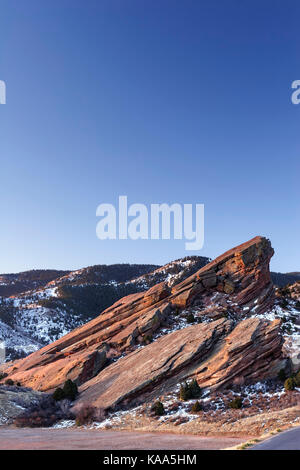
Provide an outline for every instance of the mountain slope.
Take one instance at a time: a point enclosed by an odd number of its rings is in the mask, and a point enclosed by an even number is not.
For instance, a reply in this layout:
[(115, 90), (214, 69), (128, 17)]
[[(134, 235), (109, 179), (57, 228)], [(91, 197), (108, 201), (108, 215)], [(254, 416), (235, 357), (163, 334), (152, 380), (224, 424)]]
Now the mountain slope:
[(288, 284), (292, 284), (299, 280), (300, 280), (300, 273), (295, 272), (293, 273), (285, 273), (271, 272), (271, 275), (273, 283), (278, 287), (283, 287), (287, 285)]
[(41, 288), (53, 280), (65, 275), (69, 273), (68, 271), (48, 270), (33, 270), (29, 271), (23, 272), (16, 274), (0, 274), (0, 296), (5, 297), (13, 296), (26, 291)]

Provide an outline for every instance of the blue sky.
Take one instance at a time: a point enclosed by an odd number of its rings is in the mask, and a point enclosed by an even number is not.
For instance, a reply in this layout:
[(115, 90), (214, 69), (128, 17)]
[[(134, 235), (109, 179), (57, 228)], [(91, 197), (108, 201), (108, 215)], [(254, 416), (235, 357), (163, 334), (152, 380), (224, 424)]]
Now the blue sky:
[[(226, 250), (259, 234), (270, 238), (276, 251), (271, 269), (284, 272), (300, 270), (299, 239), (299, 200), (300, 106), (291, 105), (291, 82), (300, 78), (299, 1), (171, 0), (0, 0), (0, 78), (7, 84), (7, 105), (0, 105), (1, 213), (0, 247), (0, 272), (13, 272), (34, 268), (54, 268), (71, 269), (99, 263), (138, 262), (161, 264), (192, 253), (214, 257)], [(185, 252), (183, 240), (101, 241), (96, 238), (96, 207), (103, 202), (116, 203), (119, 195), (127, 195), (129, 203), (205, 203), (205, 244), (201, 252)]]

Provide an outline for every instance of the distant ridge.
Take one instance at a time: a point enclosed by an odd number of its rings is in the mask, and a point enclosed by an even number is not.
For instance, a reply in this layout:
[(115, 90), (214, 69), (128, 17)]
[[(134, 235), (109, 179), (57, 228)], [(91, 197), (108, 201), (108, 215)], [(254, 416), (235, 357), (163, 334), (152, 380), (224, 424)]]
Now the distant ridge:
[(271, 272), (271, 277), (273, 282), (275, 286), (279, 287), (283, 287), (287, 285), (288, 284), (292, 284), (298, 280), (300, 280), (300, 273), (298, 272), (284, 273)]

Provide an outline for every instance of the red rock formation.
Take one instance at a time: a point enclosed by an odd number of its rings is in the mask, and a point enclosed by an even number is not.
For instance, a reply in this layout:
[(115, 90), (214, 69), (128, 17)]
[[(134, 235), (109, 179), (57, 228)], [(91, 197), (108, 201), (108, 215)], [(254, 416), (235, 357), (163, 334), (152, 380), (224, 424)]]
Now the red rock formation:
[[(102, 383), (110, 383), (113, 387), (115, 373), (121, 374), (120, 367), (125, 367), (136, 379), (132, 390), (127, 380), (122, 390), (122, 397), (118, 394), (119, 382), (114, 385), (116, 391), (113, 399), (106, 406), (111, 406), (129, 395), (133, 395), (140, 389), (155, 390), (157, 381), (169, 383), (165, 378), (169, 374), (175, 377), (193, 372), (207, 385), (224, 386), (242, 376), (246, 381), (271, 375), (280, 355), (281, 340), (278, 334), (278, 325), (271, 327), (258, 321), (252, 324), (253, 332), (246, 321), (239, 324), (228, 337), (227, 343), (219, 344), (237, 323), (253, 313), (262, 313), (272, 306), (274, 294), (269, 271), (269, 263), (273, 250), (269, 241), (261, 237), (257, 237), (225, 253), (173, 288), (164, 283), (157, 284), (146, 292), (125, 297), (106, 310), (97, 318), (77, 329), (50, 345), (13, 364), (6, 371), (12, 379), (38, 390), (50, 390), (61, 385), (68, 377), (82, 385), (83, 397), (91, 397), (96, 403), (100, 403), (96, 395), (111, 394)], [(139, 351), (135, 351), (138, 345), (147, 343), (163, 327), (176, 327), (178, 313), (191, 310), (195, 316), (206, 321), (218, 320), (187, 328), (167, 335)], [(201, 376), (202, 365), (216, 346), (224, 348), (223, 355), (207, 365), (207, 372)], [(235, 356), (236, 350), (229, 347), (231, 341), (237, 345), (240, 338), (244, 341), (240, 356)], [(120, 359), (100, 372), (113, 358), (119, 359), (120, 354), (127, 354), (126, 359)], [(268, 373), (264, 357), (270, 364)], [(152, 369), (146, 367), (144, 363), (145, 358)], [(270, 356), (263, 349), (270, 347)], [(222, 358), (227, 357), (227, 362), (222, 362)], [(164, 364), (169, 364), (168, 373)], [(251, 341), (257, 346), (251, 348)], [(275, 334), (274, 341), (269, 340)], [(246, 374), (247, 364), (250, 370)]]
[(196, 377), (198, 382), (201, 386), (213, 389), (223, 388), (235, 384), (242, 384), (264, 379), (277, 374), (281, 364), (280, 360), (282, 340), (279, 334), (279, 322), (275, 321), (271, 323), (260, 320), (255, 317), (241, 322), (229, 333), (233, 325), (230, 321), (222, 319), (206, 324), (195, 325), (175, 332), (165, 336), (146, 347), (129, 354), (115, 363), (107, 367), (96, 376), (81, 387), (80, 401), (91, 403), (102, 408), (114, 408), (119, 405), (135, 405), (149, 401), (165, 393), (189, 377)]
[(107, 367), (95, 377), (82, 385), (80, 401), (88, 402), (100, 407), (111, 408), (126, 401), (127, 405), (131, 400), (144, 401), (147, 395), (152, 396), (153, 392), (158, 393), (178, 384), (181, 378), (191, 374), (196, 368), (212, 351), (220, 338), (230, 331), (230, 323), (223, 318), (214, 322), (187, 327), (162, 337), (153, 343), (143, 348), (137, 350), (120, 359), (115, 363)]
[(272, 322), (264, 321), (257, 318), (249, 318), (237, 324), (231, 333), (227, 335), (219, 352), (201, 365), (200, 369), (195, 372), (198, 382), (204, 387), (217, 388), (229, 386), (233, 384), (242, 384), (267, 379), (265, 378), (276, 376), (279, 371), (281, 364), (282, 348), (283, 340), (279, 332), (280, 321), (276, 320)]
[[(222, 293), (224, 298), (230, 297), (231, 304), (237, 304), (234, 309), (237, 313), (243, 309), (246, 311), (250, 311), (254, 309), (256, 313), (263, 313), (274, 304), (274, 290), (269, 271), (269, 263), (274, 251), (269, 241), (262, 237), (255, 237), (255, 238), (239, 246), (228, 251), (201, 269), (195, 274), (173, 288), (173, 302), (183, 306), (197, 304), (202, 297), (206, 298), (209, 305), (211, 298), (211, 292), (216, 291)], [(215, 304), (215, 297), (212, 299)]]

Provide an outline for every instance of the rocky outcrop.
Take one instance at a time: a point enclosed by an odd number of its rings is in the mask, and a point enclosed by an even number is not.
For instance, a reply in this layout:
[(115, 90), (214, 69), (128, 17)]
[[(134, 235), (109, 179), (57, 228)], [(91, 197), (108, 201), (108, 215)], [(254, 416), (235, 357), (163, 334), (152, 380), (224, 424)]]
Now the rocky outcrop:
[(195, 377), (201, 386), (213, 389), (224, 388), (228, 385), (250, 383), (276, 375), (280, 367), (281, 348), (282, 342), (279, 332), (279, 321), (270, 323), (255, 318), (242, 321), (229, 333), (233, 326), (233, 322), (223, 319), (206, 324), (195, 325), (170, 334), (158, 339), (155, 343), (131, 353), (108, 367), (82, 386), (79, 401), (91, 403), (96, 406), (109, 409), (124, 405), (131, 406), (150, 401), (156, 397), (164, 394), (187, 378)]
[(285, 337), (284, 342), (282, 349), (284, 357), (288, 358), (287, 359), (288, 372), (292, 374), (293, 373), (297, 373), (300, 369), (300, 335), (296, 335), (292, 336), (289, 336)]
[(14, 386), (0, 385), (0, 425), (10, 424), (15, 418), (33, 405), (43, 401), (45, 398), (45, 394), (35, 391), (21, 387)]
[(296, 301), (300, 301), (300, 281), (298, 281), (290, 285), (289, 285), (282, 289), (281, 290), (283, 294), (291, 299)]
[(211, 358), (204, 364), (201, 365), (201, 369), (196, 371), (197, 380), (203, 387), (216, 388), (224, 388), (233, 384), (242, 385), (246, 383), (251, 383), (271, 377), (276, 376), (279, 371), (282, 364), (282, 348), (283, 340), (280, 334), (280, 321), (276, 320), (272, 322), (265, 321), (257, 318), (250, 318), (240, 322), (226, 338), (219, 352)]
[(151, 396), (169, 388), (187, 375), (191, 374), (195, 369), (210, 353), (221, 338), (230, 331), (230, 322), (224, 319), (206, 324), (200, 324), (183, 329), (162, 337), (155, 342), (141, 349), (135, 351), (106, 368), (94, 378), (84, 384), (81, 389), (80, 401), (87, 402), (106, 408), (111, 408), (124, 403), (128, 404), (133, 401), (137, 403), (144, 401), (147, 395)]
[(274, 288), (270, 277), (269, 266), (270, 260), (274, 253), (269, 240), (261, 237), (255, 237), (255, 238), (237, 247), (230, 250), (217, 258), (206, 266), (174, 288), (173, 293), (172, 301), (182, 306), (188, 305), (197, 305), (203, 303), (207, 306), (212, 303), (216, 304), (216, 297), (211, 295), (212, 292), (221, 294), (219, 297), (230, 301), (226, 303), (237, 313), (242, 311), (247, 312), (254, 311), (257, 313), (263, 313), (274, 304)]
[[(241, 377), (246, 381), (272, 375), (279, 359), (281, 342), (277, 324), (272, 326), (259, 320), (247, 320), (248, 316), (264, 312), (272, 305), (274, 293), (269, 271), (269, 262), (273, 252), (269, 240), (257, 236), (248, 242), (230, 250), (173, 287), (164, 282), (157, 284), (144, 293), (133, 294), (123, 298), (107, 309), (97, 318), (24, 359), (16, 362), (5, 370), (12, 379), (38, 390), (52, 390), (69, 378), (76, 381), (82, 388), (82, 396), (99, 404), (102, 400), (106, 407), (114, 406), (130, 397), (130, 399), (141, 390), (148, 394), (161, 382), (165, 388), (187, 374), (196, 374), (200, 382), (215, 387), (225, 386)], [(182, 322), (186, 314), (192, 314), (200, 324), (185, 328)], [(213, 351), (214, 358), (205, 366)], [(174, 333), (170, 331), (183, 327)], [(218, 347), (221, 352), (217, 354)]]

